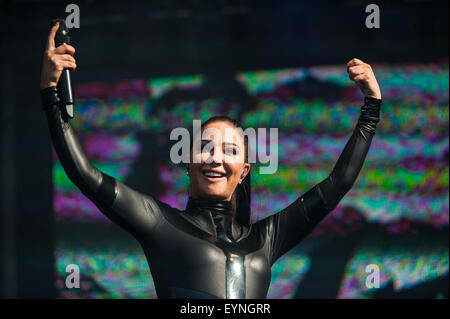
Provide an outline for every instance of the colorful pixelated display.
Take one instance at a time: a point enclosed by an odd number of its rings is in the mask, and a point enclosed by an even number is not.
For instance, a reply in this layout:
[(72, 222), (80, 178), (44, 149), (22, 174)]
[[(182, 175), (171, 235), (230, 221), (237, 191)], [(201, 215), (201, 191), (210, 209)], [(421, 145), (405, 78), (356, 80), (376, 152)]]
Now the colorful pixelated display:
[[(448, 289), (441, 293), (439, 280), (448, 280), (449, 172), (448, 157), (449, 147), (448, 60), (426, 64), (372, 65), (383, 92), (381, 119), (364, 165), (355, 184), (333, 212), (323, 220), (305, 241), (281, 258), (273, 267), (269, 298), (369, 298), (402, 296), (406, 293), (426, 298), (448, 297)], [(257, 221), (282, 209), (329, 175), (356, 125), (363, 99), (358, 87), (348, 79), (345, 66), (318, 66), (309, 68), (239, 72), (224, 79), (199, 74), (179, 77), (127, 80), (109, 85), (105, 83), (86, 83), (76, 87), (77, 106), (72, 124), (87, 156), (95, 167), (142, 192), (150, 194), (174, 207), (184, 209), (187, 201), (189, 180), (181, 166), (171, 163), (169, 154), (172, 143), (169, 138), (171, 130), (177, 127), (190, 127), (194, 119), (205, 120), (216, 114), (224, 114), (241, 121), (244, 127), (263, 128), (278, 128), (278, 171), (274, 174), (258, 174), (260, 163), (252, 164), (252, 222)], [(54, 209), (58, 227), (62, 229), (57, 235), (57, 284), (62, 298), (156, 298), (155, 291), (142, 248), (109, 221), (70, 181), (53, 151), (54, 167)], [(82, 275), (82, 289), (72, 290), (64, 288), (65, 266), (72, 263), (79, 264)], [(365, 266), (376, 263), (380, 270), (380, 289), (367, 288)], [(330, 270), (327, 274), (318, 275), (320, 263), (327, 263)], [(86, 237), (86, 229), (104, 229), (102, 236), (94, 230)], [(318, 285), (324, 292), (322, 296), (316, 290)]]

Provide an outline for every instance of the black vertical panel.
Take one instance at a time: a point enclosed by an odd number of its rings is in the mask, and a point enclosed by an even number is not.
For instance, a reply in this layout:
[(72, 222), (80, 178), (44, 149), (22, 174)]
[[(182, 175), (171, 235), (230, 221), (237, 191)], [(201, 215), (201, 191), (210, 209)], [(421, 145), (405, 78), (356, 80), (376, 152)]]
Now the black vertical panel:
[(7, 298), (14, 298), (17, 296), (16, 253), (16, 236), (15, 229), (16, 217), (15, 192), (16, 188), (15, 173), (15, 125), (14, 120), (15, 116), (14, 99), (14, 63), (7, 62), (7, 42), (1, 37), (0, 64), (0, 105), (1, 123), (0, 127), (1, 135), (0, 161), (1, 165), (0, 169), (1, 173), (0, 184), (0, 257), (0, 297)]
[[(42, 44), (38, 50), (31, 50), (26, 54), (33, 57), (37, 63), (31, 66), (25, 66), (18, 63), (14, 71), (14, 80), (15, 94), (14, 98), (15, 118), (15, 167), (16, 239), (16, 250), (17, 298), (55, 298), (54, 279), (54, 222), (52, 206), (52, 163), (50, 139), (45, 117), (40, 105), (39, 84), (40, 62), (42, 58)], [(10, 45), (11, 53), (20, 55), (22, 51), (11, 40)]]

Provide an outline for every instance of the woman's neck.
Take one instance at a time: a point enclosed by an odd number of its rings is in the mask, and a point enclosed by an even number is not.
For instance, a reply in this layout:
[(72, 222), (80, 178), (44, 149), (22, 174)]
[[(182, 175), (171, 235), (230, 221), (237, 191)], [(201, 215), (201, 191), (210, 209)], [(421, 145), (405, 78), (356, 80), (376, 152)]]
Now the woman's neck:
[(211, 211), (211, 213), (216, 214), (232, 215), (232, 209), (231, 201), (223, 200), (221, 201), (202, 198), (195, 198), (190, 195), (187, 205), (187, 209), (202, 209)]

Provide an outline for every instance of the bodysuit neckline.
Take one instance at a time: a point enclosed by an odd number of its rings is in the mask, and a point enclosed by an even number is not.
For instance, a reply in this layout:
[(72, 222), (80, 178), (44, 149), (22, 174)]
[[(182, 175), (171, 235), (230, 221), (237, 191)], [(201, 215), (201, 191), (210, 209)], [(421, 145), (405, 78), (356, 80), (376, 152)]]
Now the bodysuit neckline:
[(191, 197), (189, 197), (187, 205), (186, 211), (194, 211), (192, 210), (201, 211), (206, 211), (210, 212), (214, 215), (222, 214), (227, 215), (231, 217), (231, 201), (216, 201), (203, 199), (199, 199)]
[(186, 209), (186, 212), (190, 215), (202, 219), (201, 225), (206, 226), (206, 229), (202, 227), (204, 231), (205, 231), (212, 235), (219, 240), (226, 242), (235, 242), (242, 236), (243, 232), (242, 226), (240, 225), (232, 215), (232, 205), (231, 201), (219, 201), (200, 199), (189, 197)]

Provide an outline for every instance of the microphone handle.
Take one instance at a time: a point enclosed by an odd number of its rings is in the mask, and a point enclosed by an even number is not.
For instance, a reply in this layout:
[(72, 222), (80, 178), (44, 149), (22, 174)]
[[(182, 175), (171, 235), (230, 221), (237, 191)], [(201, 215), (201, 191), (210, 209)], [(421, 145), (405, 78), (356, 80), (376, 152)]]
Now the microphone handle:
[[(67, 118), (74, 118), (73, 106), (74, 104), (71, 81), (70, 70), (68, 69), (64, 69), (61, 75), (57, 86), (59, 94), (61, 108), (65, 111)], [(65, 43), (61, 43), (56, 46), (58, 46)]]

